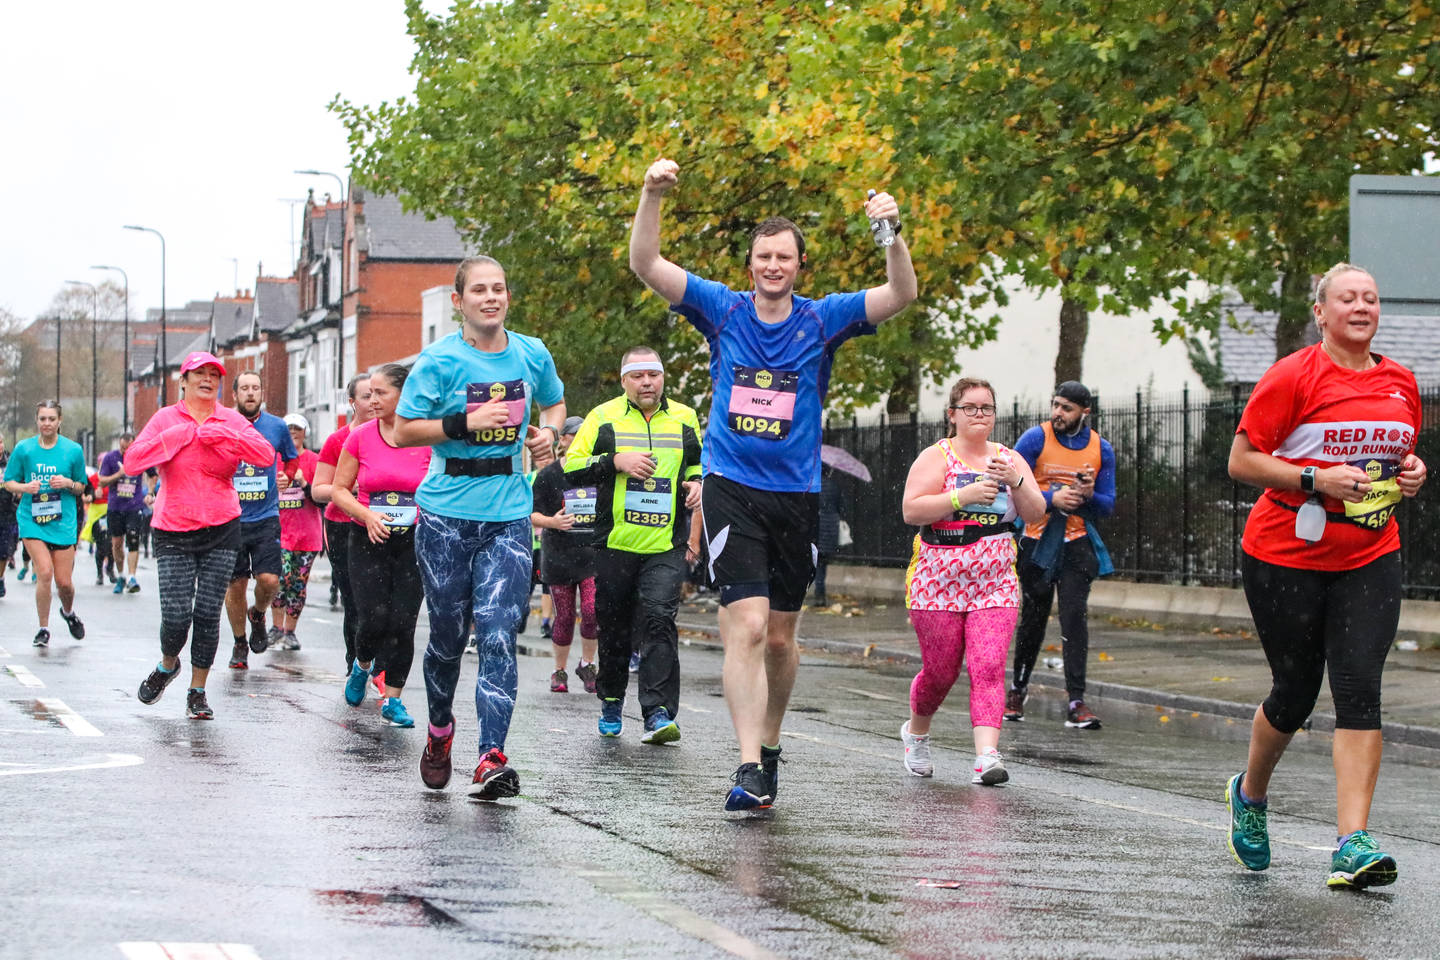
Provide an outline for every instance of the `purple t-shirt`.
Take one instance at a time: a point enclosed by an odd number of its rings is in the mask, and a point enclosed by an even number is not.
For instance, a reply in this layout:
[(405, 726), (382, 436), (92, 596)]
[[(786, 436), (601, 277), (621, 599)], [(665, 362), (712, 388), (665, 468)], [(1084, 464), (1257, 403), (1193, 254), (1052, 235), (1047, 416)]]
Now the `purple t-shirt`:
[[(146, 491), (142, 476), (123, 475), (110, 486), (109, 491), (107, 513), (137, 512), (144, 509), (144, 498)], [(100, 476), (109, 476), (122, 471), (123, 455), (119, 450), (110, 450), (102, 458), (100, 469)]]
[(407, 529), (413, 526), (417, 515), (414, 494), (429, 472), (432, 447), (394, 447), (379, 432), (379, 421), (371, 420), (352, 430), (344, 443), (344, 450), (359, 461), (356, 495), (358, 502), (387, 517), (387, 525), (395, 529)]

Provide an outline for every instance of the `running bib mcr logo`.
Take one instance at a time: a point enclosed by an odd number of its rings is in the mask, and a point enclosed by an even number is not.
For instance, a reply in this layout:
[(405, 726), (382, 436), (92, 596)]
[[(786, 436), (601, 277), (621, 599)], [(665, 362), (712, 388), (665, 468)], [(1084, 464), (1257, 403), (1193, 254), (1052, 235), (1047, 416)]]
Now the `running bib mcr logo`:
[(466, 444), (474, 446), (506, 446), (516, 443), (520, 438), (521, 425), (528, 409), (528, 399), (524, 380), (505, 381), (468, 383), (466, 392), (467, 398), (466, 409), (467, 413), (490, 401), (502, 401), (506, 408), (507, 418), (504, 424), (475, 431), (466, 438)]
[(799, 373), (793, 371), (775, 370), (734, 365), (727, 420), (732, 431), (742, 434), (772, 440), (781, 440), (788, 436), (793, 421)]
[(646, 527), (665, 527), (670, 524), (674, 501), (670, 479), (653, 477), (642, 480), (631, 477), (626, 480), (623, 522)]
[(263, 469), (242, 461), (237, 468), (233, 478), (233, 485), (241, 502), (255, 502), (267, 500), (269, 491), (269, 475)]

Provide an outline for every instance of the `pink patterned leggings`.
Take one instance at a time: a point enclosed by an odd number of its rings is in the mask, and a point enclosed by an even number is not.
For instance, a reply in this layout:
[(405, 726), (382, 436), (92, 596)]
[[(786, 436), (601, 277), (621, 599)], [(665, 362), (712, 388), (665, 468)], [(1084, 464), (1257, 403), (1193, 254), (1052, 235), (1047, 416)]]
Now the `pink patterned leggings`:
[(931, 716), (938, 710), (956, 681), (963, 660), (970, 678), (970, 710), (972, 726), (1001, 727), (1004, 706), (1006, 658), (1018, 613), (1018, 608), (998, 607), (963, 613), (940, 611), (912, 610), (909, 615), (918, 637), (923, 666), (911, 685), (911, 710), (919, 716)]
[(595, 578), (591, 576), (577, 585), (549, 584), (549, 590), (553, 605), (552, 642), (559, 647), (572, 645), (576, 615), (576, 594), (578, 589), (582, 621), (580, 633), (584, 639), (594, 639), (599, 635), (595, 611), (595, 597), (596, 585)]

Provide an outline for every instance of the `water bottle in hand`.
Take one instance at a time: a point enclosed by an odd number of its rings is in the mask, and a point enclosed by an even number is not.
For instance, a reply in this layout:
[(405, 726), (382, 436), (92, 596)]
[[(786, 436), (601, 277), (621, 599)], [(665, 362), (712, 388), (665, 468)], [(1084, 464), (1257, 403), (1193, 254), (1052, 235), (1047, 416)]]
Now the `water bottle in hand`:
[[(887, 219), (870, 219), (870, 228), (876, 245), (887, 249), (894, 243), (896, 236), (893, 224)], [(876, 190), (870, 189), (866, 198), (873, 198), (876, 194)]]

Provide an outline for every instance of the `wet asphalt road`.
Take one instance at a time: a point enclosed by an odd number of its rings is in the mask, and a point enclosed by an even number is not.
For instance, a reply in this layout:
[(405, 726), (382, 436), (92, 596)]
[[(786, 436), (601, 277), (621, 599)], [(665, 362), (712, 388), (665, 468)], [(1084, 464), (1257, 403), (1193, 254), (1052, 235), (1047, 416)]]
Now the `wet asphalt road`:
[[(423, 732), (383, 726), (372, 702), (357, 710), (342, 702), (339, 615), (326, 610), (322, 582), (302, 623), (303, 651), (253, 656), (249, 674), (217, 669), (209, 688), (216, 721), (186, 721), (181, 683), (148, 708), (134, 694), (158, 653), (153, 571), (142, 570), (143, 594), (117, 597), (86, 583), (76, 605), (90, 632), (82, 643), (59, 634), (48, 651), (35, 651), (32, 589), (10, 582), (0, 609), (0, 809), (4, 809), (1, 958), (149, 956), (121, 943), (245, 944), (254, 952), (192, 952), (193, 957), (702, 957), (1427, 957), (1440, 955), (1440, 922), (1432, 906), (1440, 875), (1440, 756), (1420, 748), (1389, 748), (1370, 826), (1401, 865), (1398, 885), (1358, 895), (1325, 889), (1333, 835), (1333, 783), (1326, 737), (1302, 733), (1281, 767), (1272, 796), (1275, 863), (1265, 874), (1246, 874), (1224, 849), (1223, 781), (1244, 762), (1245, 724), (1119, 702), (1093, 704), (1106, 722), (1102, 732), (1065, 730), (1059, 701), (1032, 695), (1027, 721), (1003, 732), (1012, 780), (1005, 788), (972, 787), (964, 690), (959, 688), (935, 722), (936, 778), (914, 779), (902, 770), (897, 729), (906, 716), (909, 674), (834, 657), (805, 657), (786, 732), (779, 802), (769, 815), (726, 815), (720, 808), (736, 758), (714, 650), (687, 647), (680, 744), (644, 747), (633, 702), (620, 740), (597, 738), (593, 697), (548, 693), (549, 658), (521, 656), (521, 697), (508, 747), (523, 796), (497, 806), (469, 802), (463, 792), (476, 747), (473, 711), (459, 710), (455, 778), (445, 792), (426, 791), (416, 772)], [(406, 705), (424, 717), (418, 659)]]

